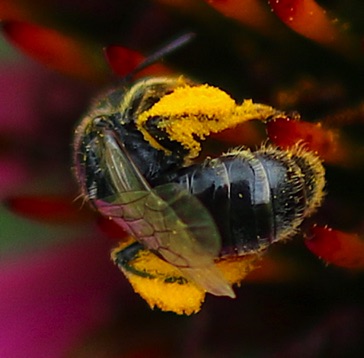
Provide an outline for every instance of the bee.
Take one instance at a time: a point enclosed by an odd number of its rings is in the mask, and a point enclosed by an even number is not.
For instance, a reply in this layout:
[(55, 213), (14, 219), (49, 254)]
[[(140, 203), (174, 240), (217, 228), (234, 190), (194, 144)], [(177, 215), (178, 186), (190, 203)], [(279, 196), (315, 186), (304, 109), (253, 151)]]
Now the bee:
[(103, 99), (93, 115), (86, 117), (76, 131), (75, 152), (75, 171), (83, 194), (102, 215), (110, 217), (149, 250), (155, 253), (180, 270), (208, 292), (217, 295), (224, 295), (235, 297), (231, 287), (214, 264), (214, 260), (218, 255), (221, 245), (220, 236), (211, 216), (199, 201), (178, 184), (168, 183), (152, 187), (152, 183), (164, 174), (183, 166), (183, 157), (180, 151), (167, 152), (152, 147), (144, 138), (136, 126), (136, 116), (156, 103), (161, 95), (172, 91), (179, 84), (178, 80), (161, 78), (155, 78), (145, 81), (141, 81), (123, 95), (118, 91), (107, 97), (106, 104)]
[(319, 158), (300, 144), (286, 151), (270, 146), (263, 146), (255, 151), (240, 147), (231, 149), (218, 157), (197, 162), (201, 143), (211, 133), (231, 128), (244, 121), (256, 119), (265, 121), (285, 114), (271, 107), (246, 101), (238, 105), (223, 91), (215, 87), (197, 84), (185, 79), (169, 77), (155, 77), (140, 80), (129, 88), (118, 88), (99, 99), (77, 128), (74, 144), (74, 169), (83, 195), (98, 212), (114, 221), (135, 239), (131, 244), (118, 249), (113, 254), (114, 261), (124, 270), (143, 277), (153, 277), (147, 270), (139, 270), (130, 264), (143, 250), (171, 265), (181, 273), (179, 280), (191, 281), (202, 290), (218, 296), (235, 296), (231, 283), (215, 263), (221, 260), (243, 257), (265, 251), (274, 242), (285, 240), (296, 233), (303, 220), (311, 215), (322, 202), (325, 182), (323, 166)]

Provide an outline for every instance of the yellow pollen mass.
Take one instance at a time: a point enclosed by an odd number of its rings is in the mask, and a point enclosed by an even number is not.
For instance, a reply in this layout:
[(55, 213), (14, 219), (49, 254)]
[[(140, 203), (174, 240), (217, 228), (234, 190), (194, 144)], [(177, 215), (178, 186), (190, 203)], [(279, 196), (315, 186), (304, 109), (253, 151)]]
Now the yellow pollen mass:
[[(189, 315), (200, 311), (201, 306), (205, 299), (205, 291), (190, 281), (175, 267), (159, 258), (148, 250), (141, 250), (136, 257), (129, 262), (129, 269), (123, 267), (119, 267), (133, 287), (134, 291), (140, 295), (149, 305), (152, 308), (156, 307), (163, 311), (170, 311), (179, 314)], [(239, 256), (234, 256), (227, 258), (220, 259), (215, 263), (230, 284), (239, 284), (246, 276), (246, 275), (257, 267), (262, 253), (257, 252), (253, 255)], [(129, 240), (120, 244), (112, 253), (113, 262), (115, 260), (115, 254), (135, 241), (130, 237)], [(150, 276), (144, 277), (135, 272), (142, 272)]]
[(185, 86), (176, 88), (171, 94), (166, 95), (149, 110), (149, 115), (162, 115), (177, 116), (184, 113), (191, 115), (198, 115), (202, 113), (212, 116), (220, 114), (223, 115), (232, 112), (236, 105), (234, 100), (229, 95), (218, 88), (207, 85), (192, 86), (185, 85)]
[(146, 121), (151, 118), (158, 118), (157, 127), (167, 134), (169, 139), (181, 143), (184, 148), (189, 152), (188, 158), (191, 159), (197, 157), (201, 149), (200, 143), (196, 138), (203, 140), (212, 133), (218, 133), (225, 129), (232, 128), (239, 124), (251, 119), (264, 120), (278, 112), (271, 107), (260, 104), (255, 104), (250, 100), (245, 100), (240, 106), (225, 92), (218, 88), (204, 84), (196, 86), (185, 85), (177, 88), (171, 93), (164, 96), (148, 110), (141, 113), (137, 119), (137, 126), (151, 145), (158, 149), (163, 149), (158, 143), (157, 139), (151, 137), (145, 128)]

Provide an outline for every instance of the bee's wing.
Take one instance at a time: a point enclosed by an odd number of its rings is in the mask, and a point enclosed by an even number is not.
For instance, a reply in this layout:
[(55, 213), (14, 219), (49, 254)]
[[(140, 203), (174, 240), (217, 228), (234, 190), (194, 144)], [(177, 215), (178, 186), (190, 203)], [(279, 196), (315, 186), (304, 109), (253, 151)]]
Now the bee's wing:
[(143, 191), (128, 192), (121, 195), (106, 199), (109, 203), (99, 210), (104, 214), (111, 217), (122, 225), (127, 225), (130, 233), (147, 248), (159, 254), (168, 262), (177, 267), (187, 276), (207, 291), (215, 295), (223, 295), (235, 297), (231, 287), (225, 279), (219, 269), (215, 266), (214, 261), (220, 251), (221, 243), (217, 228), (209, 213), (199, 200), (176, 184), (165, 184), (154, 189), (149, 192)]
[(209, 213), (199, 200), (176, 184), (167, 184), (151, 189), (148, 184), (132, 161), (124, 147), (111, 133), (105, 132), (100, 139), (103, 143), (103, 155), (105, 163), (105, 171), (108, 171), (110, 180), (115, 188), (115, 194), (107, 198), (93, 200), (95, 205), (103, 215), (111, 217), (147, 248), (159, 254), (168, 262), (177, 267), (199, 285), (212, 294), (234, 296), (233, 290), (214, 263), (214, 259), (218, 256), (221, 246), (221, 240), (214, 221)]

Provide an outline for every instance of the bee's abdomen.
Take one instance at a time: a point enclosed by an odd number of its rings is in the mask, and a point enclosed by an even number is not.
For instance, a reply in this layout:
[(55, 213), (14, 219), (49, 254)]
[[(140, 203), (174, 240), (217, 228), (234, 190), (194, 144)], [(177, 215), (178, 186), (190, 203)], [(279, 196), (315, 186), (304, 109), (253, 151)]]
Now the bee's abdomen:
[(314, 155), (302, 155), (303, 152), (296, 148), (290, 151), (284, 151), (269, 147), (253, 152), (246, 150), (234, 150), (218, 158), (206, 161), (204, 164), (191, 166), (180, 170), (174, 177), (169, 179), (186, 187), (193, 194), (198, 197), (211, 213), (220, 231), (222, 239), (222, 256), (232, 254), (243, 254), (263, 249), (273, 242), (285, 239), (293, 235), (298, 227), (306, 216), (310, 215), (321, 199), (324, 182), (322, 165)]
[(273, 147), (262, 148), (254, 153), (261, 162), (264, 167), (267, 174), (271, 193), (271, 198), (275, 224), (275, 241), (287, 239), (296, 233), (298, 227), (304, 219), (310, 216), (321, 203), (324, 195), (324, 189), (325, 183), (323, 166), (319, 158), (311, 152), (306, 150), (301, 146), (295, 146), (287, 150), (279, 150)]

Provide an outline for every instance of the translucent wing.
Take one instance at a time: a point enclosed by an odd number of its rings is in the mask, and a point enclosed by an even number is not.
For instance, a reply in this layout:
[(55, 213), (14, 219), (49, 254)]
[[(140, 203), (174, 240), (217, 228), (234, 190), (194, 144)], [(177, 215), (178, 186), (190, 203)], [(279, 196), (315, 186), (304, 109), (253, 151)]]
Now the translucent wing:
[(111, 217), (147, 248), (157, 253), (168, 262), (177, 267), (186, 275), (207, 291), (215, 295), (225, 295), (235, 297), (231, 287), (214, 263), (214, 259), (218, 256), (221, 246), (221, 241), (214, 221), (204, 206), (191, 194), (176, 184), (167, 184), (151, 189), (120, 145), (113, 137), (104, 136), (106, 168), (116, 190), (115, 195), (94, 201), (98, 209), (103, 215)]
[(112, 218), (123, 226), (140, 242), (147, 248), (159, 254), (168, 262), (177, 267), (185, 274), (207, 291), (216, 295), (226, 295), (235, 297), (231, 288), (215, 265), (214, 260), (220, 249), (220, 240), (217, 229), (212, 219), (207, 211), (199, 201), (187, 192), (181, 191), (179, 186), (175, 184), (166, 184), (148, 192), (130, 192), (104, 200), (98, 203), (100, 212)]

